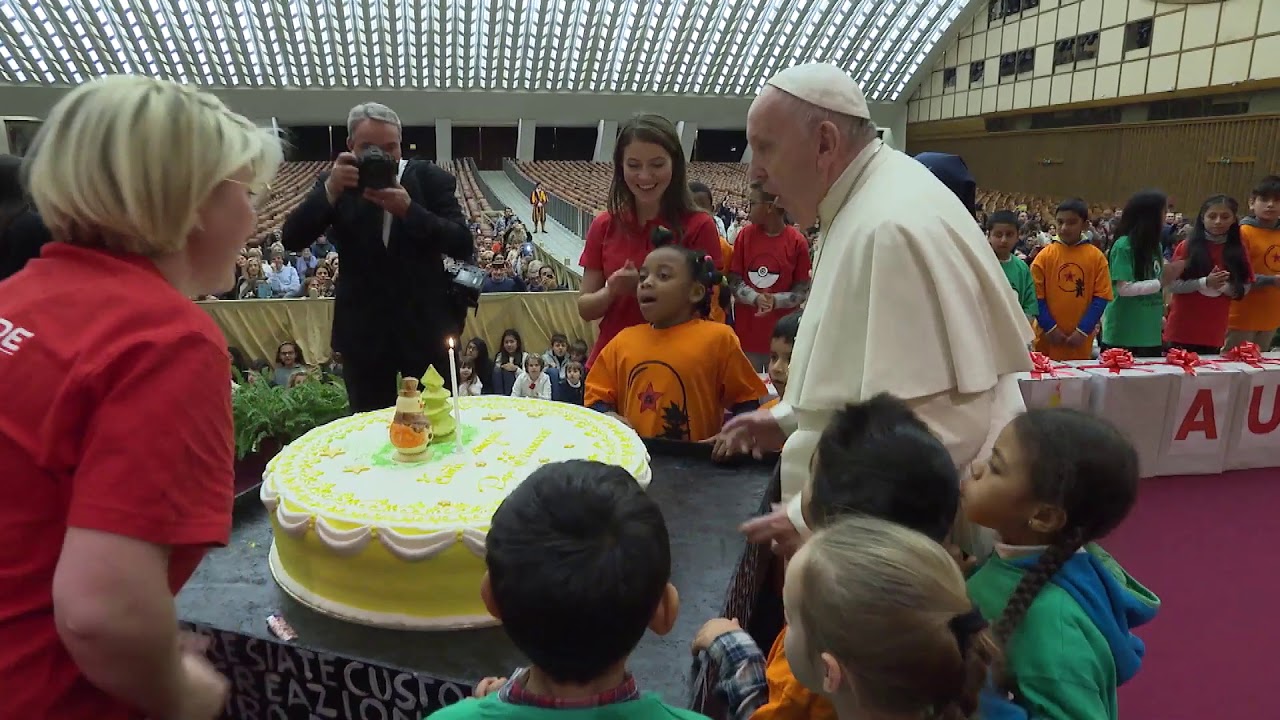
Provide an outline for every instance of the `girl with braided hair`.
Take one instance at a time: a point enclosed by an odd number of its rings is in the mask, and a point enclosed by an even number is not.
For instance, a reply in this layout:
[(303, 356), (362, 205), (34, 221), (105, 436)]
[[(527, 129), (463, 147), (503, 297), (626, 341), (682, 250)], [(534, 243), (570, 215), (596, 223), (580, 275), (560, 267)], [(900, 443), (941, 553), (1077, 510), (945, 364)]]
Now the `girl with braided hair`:
[(713, 290), (722, 280), (712, 256), (654, 236), (657, 247), (649, 253), (639, 271), (638, 304), (646, 324), (629, 327), (618, 333), (601, 351), (586, 378), (585, 406), (619, 417), (642, 436), (691, 441), (708, 440), (719, 434), (726, 412), (735, 415), (756, 409), (767, 390), (747, 359), (732, 328), (706, 319)]
[(1051, 720), (1116, 720), (1118, 687), (1138, 673), (1146, 648), (1131, 630), (1153, 619), (1160, 600), (1125, 572), (1112, 557), (1094, 543), (1118, 527), (1135, 503), (1139, 478), (1137, 452), (1116, 428), (1100, 418), (1075, 410), (1056, 408), (1032, 410), (1016, 418), (998, 437), (988, 462), (961, 485), (962, 507), (969, 521), (993, 529), (999, 536), (995, 554), (968, 580), (969, 593), (985, 617), (994, 620), (993, 635), (1003, 648), (1007, 663), (983, 699), (983, 720), (1030, 717)]

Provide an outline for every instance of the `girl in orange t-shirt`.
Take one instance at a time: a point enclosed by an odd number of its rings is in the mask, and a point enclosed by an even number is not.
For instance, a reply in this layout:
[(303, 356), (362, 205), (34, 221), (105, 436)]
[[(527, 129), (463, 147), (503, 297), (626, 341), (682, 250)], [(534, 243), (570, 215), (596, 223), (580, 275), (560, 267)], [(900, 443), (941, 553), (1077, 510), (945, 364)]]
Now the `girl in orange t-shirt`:
[(641, 269), (637, 297), (646, 324), (629, 327), (618, 333), (601, 351), (586, 379), (585, 406), (619, 417), (643, 437), (698, 441), (714, 437), (721, 430), (726, 410), (734, 415), (756, 409), (766, 388), (746, 358), (731, 327), (703, 319), (707, 313), (712, 289), (720, 281), (714, 257), (679, 246), (667, 245), (649, 252)]

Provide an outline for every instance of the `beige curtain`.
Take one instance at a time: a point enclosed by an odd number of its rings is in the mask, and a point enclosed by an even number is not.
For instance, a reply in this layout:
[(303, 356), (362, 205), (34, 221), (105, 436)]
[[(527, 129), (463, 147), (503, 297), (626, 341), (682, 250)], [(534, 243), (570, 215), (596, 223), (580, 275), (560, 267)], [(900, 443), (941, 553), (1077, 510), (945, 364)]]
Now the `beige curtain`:
[[(249, 358), (273, 361), (278, 344), (287, 341), (297, 342), (309, 364), (328, 362), (331, 356), (330, 336), (333, 314), (333, 299), (291, 299), (287, 300), (247, 300), (198, 302), (223, 331), (229, 346), (240, 348)], [(571, 341), (579, 337), (589, 345), (596, 339), (596, 324), (583, 321), (577, 311), (577, 291), (541, 293), (496, 293), (482, 295), (478, 312), (469, 313), (461, 345), (475, 335), (484, 339), (495, 353), (503, 331), (511, 327), (520, 333), (527, 351), (540, 353), (549, 348), (552, 332), (563, 332)]]

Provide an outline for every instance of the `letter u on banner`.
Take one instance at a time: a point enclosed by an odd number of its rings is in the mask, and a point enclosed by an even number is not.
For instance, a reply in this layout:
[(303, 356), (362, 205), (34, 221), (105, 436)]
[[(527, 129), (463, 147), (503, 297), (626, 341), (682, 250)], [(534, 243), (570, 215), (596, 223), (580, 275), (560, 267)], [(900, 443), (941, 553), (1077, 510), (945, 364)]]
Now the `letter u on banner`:
[(1246, 450), (1259, 450), (1265, 448), (1280, 448), (1280, 374), (1270, 373), (1256, 376), (1258, 380), (1247, 389), (1247, 395), (1244, 400), (1244, 416), (1239, 432), (1238, 448)]

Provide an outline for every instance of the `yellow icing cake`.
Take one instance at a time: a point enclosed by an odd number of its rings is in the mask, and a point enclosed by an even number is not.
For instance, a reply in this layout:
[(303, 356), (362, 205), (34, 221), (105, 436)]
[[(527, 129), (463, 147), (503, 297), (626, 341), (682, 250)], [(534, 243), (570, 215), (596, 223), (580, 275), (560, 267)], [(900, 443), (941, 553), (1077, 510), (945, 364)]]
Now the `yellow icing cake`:
[(387, 431), (394, 409), (356, 414), (314, 429), (283, 449), (267, 466), (260, 494), (272, 517), (274, 536), (269, 562), (274, 579), (293, 598), (325, 614), (368, 625), (408, 629), (449, 629), (498, 624), (486, 611), (479, 597), (486, 534), (495, 509), (520, 482), (542, 464), (573, 459), (590, 459), (624, 467), (645, 487), (651, 478), (647, 450), (635, 432), (612, 417), (570, 404), (496, 396), (460, 398), (462, 430), (447, 442), (434, 442), (419, 463), (397, 461)]

